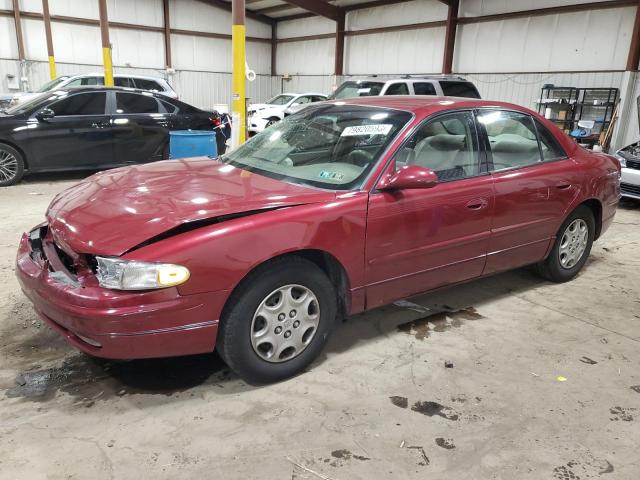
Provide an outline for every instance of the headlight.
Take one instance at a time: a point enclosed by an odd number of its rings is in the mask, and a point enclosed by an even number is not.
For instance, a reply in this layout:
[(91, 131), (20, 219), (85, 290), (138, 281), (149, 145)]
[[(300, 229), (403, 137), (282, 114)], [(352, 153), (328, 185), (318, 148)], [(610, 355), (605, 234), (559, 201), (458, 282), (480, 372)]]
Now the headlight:
[(626, 167), (626, 159), (627, 158), (623, 157), (619, 152), (615, 154), (616, 159), (618, 160), (621, 166), (622, 167)]
[(96, 257), (97, 265), (97, 276), (99, 283), (102, 287), (121, 290), (140, 290), (162, 288), (174, 286), (184, 283), (189, 279), (190, 273), (187, 268), (179, 265), (124, 260), (118, 258)]

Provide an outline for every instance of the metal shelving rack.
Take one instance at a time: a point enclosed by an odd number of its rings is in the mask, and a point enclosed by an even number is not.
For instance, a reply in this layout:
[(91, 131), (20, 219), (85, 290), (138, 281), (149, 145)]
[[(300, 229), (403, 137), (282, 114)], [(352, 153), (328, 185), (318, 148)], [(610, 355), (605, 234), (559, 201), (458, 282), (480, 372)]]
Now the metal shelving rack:
[(572, 129), (578, 128), (578, 121), (594, 121), (594, 127), (591, 135), (583, 137), (574, 137), (581, 143), (592, 146), (598, 142), (602, 133), (606, 131), (612, 119), (616, 104), (618, 100), (619, 90), (616, 88), (579, 88), (579, 101), (575, 107), (575, 112)]
[[(539, 114), (546, 117), (555, 123), (567, 133), (571, 130), (574, 120), (575, 106), (578, 102), (579, 96), (579, 89), (575, 87), (561, 87), (546, 85), (542, 87), (537, 110)], [(544, 114), (547, 108), (551, 109), (550, 116)]]

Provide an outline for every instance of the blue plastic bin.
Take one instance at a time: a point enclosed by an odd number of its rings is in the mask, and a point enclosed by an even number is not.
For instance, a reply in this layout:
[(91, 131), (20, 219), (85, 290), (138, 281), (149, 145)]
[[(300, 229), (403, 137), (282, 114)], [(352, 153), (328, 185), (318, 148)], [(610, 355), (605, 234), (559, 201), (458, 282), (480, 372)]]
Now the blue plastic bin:
[(170, 132), (170, 150), (169, 155), (170, 159), (174, 159), (201, 156), (217, 156), (216, 134), (212, 131), (179, 130)]

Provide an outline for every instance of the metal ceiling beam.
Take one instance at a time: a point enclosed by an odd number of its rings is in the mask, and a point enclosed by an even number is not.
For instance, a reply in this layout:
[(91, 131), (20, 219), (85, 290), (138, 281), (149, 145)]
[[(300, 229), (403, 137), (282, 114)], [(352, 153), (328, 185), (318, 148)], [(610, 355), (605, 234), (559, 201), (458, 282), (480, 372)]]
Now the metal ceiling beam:
[(24, 61), (26, 57), (25, 56), (25, 52), (23, 36), (21, 20), (20, 11), (19, 0), (13, 0), (13, 9), (15, 28), (18, 51), (19, 60)]
[(626, 69), (628, 71), (637, 71), (639, 67), (640, 55), (640, 1), (636, 9), (634, 24), (630, 45), (627, 62)]
[(289, 4), (301, 8), (310, 12), (313, 14), (317, 15), (337, 21), (344, 15), (344, 10), (338, 7), (321, 0), (284, 0)]
[[(256, 13), (250, 10), (246, 10), (246, 17), (264, 23), (271, 25), (273, 24), (274, 20), (268, 16)], [(198, 0), (203, 3), (214, 6), (218, 7), (227, 11), (231, 12), (232, 8), (232, 4), (223, 0)]]

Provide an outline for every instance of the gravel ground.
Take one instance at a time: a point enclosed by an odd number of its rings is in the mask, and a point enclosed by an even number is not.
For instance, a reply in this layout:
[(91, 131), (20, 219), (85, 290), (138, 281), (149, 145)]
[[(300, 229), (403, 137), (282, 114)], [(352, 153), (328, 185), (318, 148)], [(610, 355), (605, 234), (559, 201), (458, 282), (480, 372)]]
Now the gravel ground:
[(411, 299), (412, 304), (393, 305), (351, 318), (340, 327), (324, 353), (305, 374), (284, 383), (258, 388), (249, 386), (230, 373), (216, 355), (128, 362), (98, 361), (73, 350), (37, 319), (14, 278), (14, 258), (20, 234), (40, 221), (51, 198), (82, 176), (38, 176), (17, 186), (0, 190), (0, 479), (136, 478), (141, 479), (402, 479), (638, 479), (640, 475), (640, 221), (640, 203), (623, 202), (612, 228), (595, 244), (587, 266), (577, 279), (561, 286), (541, 280), (527, 268)]

